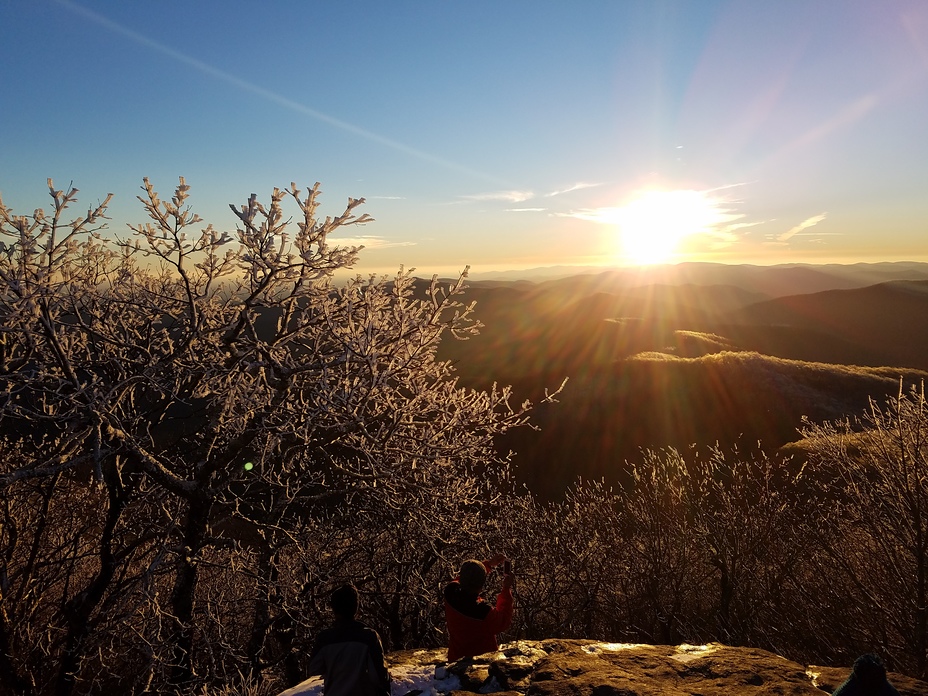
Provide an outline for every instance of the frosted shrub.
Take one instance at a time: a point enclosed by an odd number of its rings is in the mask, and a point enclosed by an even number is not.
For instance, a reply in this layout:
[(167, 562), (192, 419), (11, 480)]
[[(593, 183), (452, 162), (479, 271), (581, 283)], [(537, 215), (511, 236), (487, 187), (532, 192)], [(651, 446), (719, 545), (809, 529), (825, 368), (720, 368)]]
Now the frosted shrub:
[(494, 437), (527, 421), (528, 404), (511, 408), (509, 389), (477, 391), (457, 387), (450, 365), (435, 360), (436, 345), (446, 334), (465, 339), (480, 327), (458, 299), (465, 276), (445, 286), (435, 280), (417, 297), (411, 275), (401, 270), (393, 279), (356, 277), (340, 288), (332, 282), (333, 272), (353, 265), (359, 249), (335, 245), (329, 237), (346, 227), (371, 222), (353, 198), (338, 216), (318, 218), (319, 187), (275, 189), (265, 204), (253, 196), (233, 210), (238, 227), (229, 233), (204, 224), (188, 205), (190, 188), (182, 178), (170, 199), (164, 201), (146, 178), (139, 199), (149, 220), (115, 234), (104, 229), (109, 199), (68, 221), (78, 190), (49, 188), (54, 210), (18, 216), (0, 200), (0, 427), (14, 456), (5, 458), (0, 475), (4, 514), (0, 563), (0, 681), (17, 693), (188, 688), (245, 673), (254, 677), (288, 660), (304, 607), (300, 593), (282, 585), (282, 559), (288, 559), (286, 582), (310, 592), (321, 558), (297, 558), (311, 520), (375, 510), (402, 510), (428, 496), (455, 496), (461, 506), (479, 496), (475, 470), (505, 477), (508, 456), (496, 453)]
[(810, 459), (820, 471), (830, 498), (830, 514), (820, 536), (829, 574), (836, 580), (831, 585), (847, 593), (832, 598), (837, 607), (851, 605), (857, 612), (846, 617), (841, 629), (845, 643), (875, 647), (901, 667), (924, 678), (928, 672), (928, 409), (923, 388), (904, 393), (901, 386), (898, 396), (881, 405), (874, 402), (862, 416), (822, 425), (807, 424), (803, 432)]

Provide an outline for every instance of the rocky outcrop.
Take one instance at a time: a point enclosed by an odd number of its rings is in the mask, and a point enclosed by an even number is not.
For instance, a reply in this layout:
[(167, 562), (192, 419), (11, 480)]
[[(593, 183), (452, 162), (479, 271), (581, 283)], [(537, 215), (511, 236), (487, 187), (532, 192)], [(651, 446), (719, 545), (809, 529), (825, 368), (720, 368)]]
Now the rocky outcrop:
[[(832, 692), (846, 680), (850, 673), (850, 668), (841, 668), (818, 666), (812, 665), (807, 668), (807, 672), (818, 687), (828, 693)], [(889, 680), (902, 696), (928, 696), (928, 683), (896, 673), (889, 673)]]
[[(850, 668), (806, 667), (769, 652), (757, 649), (728, 647), (720, 644), (667, 646), (604, 643), (588, 640), (547, 640), (543, 641), (518, 641), (504, 645), (499, 652), (447, 663), (444, 649), (394, 652), (387, 656), (393, 680), (393, 696), (465, 696), (472, 693), (512, 696), (746, 696), (774, 694), (785, 696), (821, 696), (834, 690), (849, 674)], [(891, 681), (903, 696), (925, 696), (928, 692), (928, 683), (891, 674)], [(321, 680), (311, 679), (285, 692), (280, 696), (320, 696)]]

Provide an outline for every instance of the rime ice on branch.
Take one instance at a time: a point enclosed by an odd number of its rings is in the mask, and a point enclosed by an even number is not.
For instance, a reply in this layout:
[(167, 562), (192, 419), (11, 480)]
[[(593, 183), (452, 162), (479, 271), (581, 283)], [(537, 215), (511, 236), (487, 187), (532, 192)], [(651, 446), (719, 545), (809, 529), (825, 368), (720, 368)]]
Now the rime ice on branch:
[[(149, 221), (129, 225), (128, 233), (110, 233), (103, 225), (109, 199), (68, 222), (77, 191), (49, 188), (55, 211), (18, 216), (0, 202), (0, 315), (0, 426), (5, 437), (0, 475), (4, 506), (0, 602), (0, 680), (21, 692), (86, 688), (90, 679), (127, 691), (187, 687), (233, 674), (262, 672), (299, 639), (306, 595), (312, 589), (317, 520), (382, 515), (441, 496), (453, 507), (479, 504), (492, 480), (506, 478), (508, 456), (495, 448), (496, 435), (527, 423), (529, 403), (511, 407), (509, 388), (474, 391), (457, 386), (451, 365), (435, 360), (436, 345), (446, 333), (465, 339), (480, 327), (459, 299), (466, 274), (446, 286), (433, 279), (423, 295), (407, 270), (390, 279), (358, 276), (338, 288), (332, 274), (355, 263), (359, 249), (332, 241), (339, 230), (373, 220), (356, 210), (365, 199), (350, 199), (340, 216), (318, 218), (320, 187), (275, 189), (266, 204), (253, 195), (235, 212), (235, 232), (205, 226), (189, 205), (190, 188), (182, 177), (170, 200), (163, 200), (146, 178), (139, 199)], [(288, 200), (297, 207), (295, 218), (284, 211)]]

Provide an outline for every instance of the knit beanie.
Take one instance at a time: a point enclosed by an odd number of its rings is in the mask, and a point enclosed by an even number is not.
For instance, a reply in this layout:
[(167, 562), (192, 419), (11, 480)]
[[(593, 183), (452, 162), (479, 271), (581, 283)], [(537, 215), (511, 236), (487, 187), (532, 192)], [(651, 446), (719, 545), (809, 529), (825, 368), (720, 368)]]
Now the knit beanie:
[(486, 579), (487, 573), (484, 565), (480, 560), (469, 559), (462, 563), (459, 573), (459, 581), (463, 590), (475, 594), (480, 592)]

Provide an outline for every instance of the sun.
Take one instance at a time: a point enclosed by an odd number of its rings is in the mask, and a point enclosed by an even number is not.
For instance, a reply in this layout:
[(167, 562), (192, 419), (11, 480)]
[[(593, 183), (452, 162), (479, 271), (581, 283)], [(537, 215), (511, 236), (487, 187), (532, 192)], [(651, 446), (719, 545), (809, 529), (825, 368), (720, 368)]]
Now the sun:
[(671, 262), (677, 259), (682, 241), (697, 234), (709, 232), (730, 219), (720, 202), (704, 191), (690, 190), (650, 190), (641, 192), (622, 207), (616, 210), (614, 219), (618, 229), (618, 239), (621, 247), (620, 254), (626, 261), (638, 265), (651, 265)]

